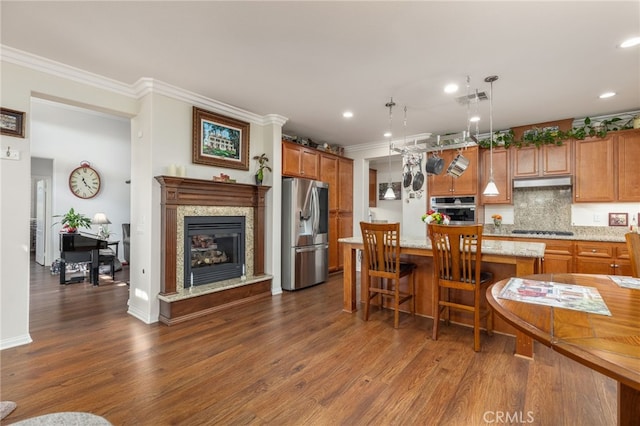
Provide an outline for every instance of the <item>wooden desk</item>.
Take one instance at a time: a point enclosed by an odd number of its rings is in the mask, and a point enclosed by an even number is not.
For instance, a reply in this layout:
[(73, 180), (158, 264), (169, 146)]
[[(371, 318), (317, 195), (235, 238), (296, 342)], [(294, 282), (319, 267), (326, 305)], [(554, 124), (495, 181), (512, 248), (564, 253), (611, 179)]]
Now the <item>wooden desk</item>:
[(503, 280), (492, 285), (487, 291), (487, 300), (498, 315), (522, 332), (516, 338), (531, 343), (532, 338), (574, 360), (618, 381), (618, 425), (637, 425), (640, 418), (640, 290), (636, 290), (620, 287), (605, 275), (571, 274), (543, 274), (529, 277), (537, 280), (573, 284), (597, 288), (612, 315), (608, 316), (503, 299), (497, 297), (509, 280)]
[[(545, 244), (541, 243), (520, 242), (496, 240), (483, 240), (482, 247), (482, 258), (483, 262), (505, 265), (513, 265), (516, 276), (529, 275), (541, 271), (541, 260), (544, 256)], [(357, 311), (356, 288), (356, 251), (363, 248), (362, 238), (351, 237), (338, 240), (343, 246), (344, 267), (343, 274), (343, 311), (352, 313)], [(410, 240), (400, 239), (401, 254), (420, 257), (432, 258), (431, 242), (424, 240)], [(431, 303), (432, 271), (428, 270), (423, 272), (417, 282), (418, 299), (426, 299), (425, 309), (422, 313), (418, 307), (416, 313), (430, 316)], [(513, 268), (509, 275), (513, 274)]]

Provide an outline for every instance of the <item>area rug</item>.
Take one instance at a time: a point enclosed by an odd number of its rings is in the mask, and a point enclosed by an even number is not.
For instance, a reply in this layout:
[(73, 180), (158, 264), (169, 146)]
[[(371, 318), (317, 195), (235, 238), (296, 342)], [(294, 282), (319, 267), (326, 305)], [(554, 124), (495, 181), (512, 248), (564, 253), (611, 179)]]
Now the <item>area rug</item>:
[(14, 425), (27, 426), (107, 426), (112, 426), (112, 424), (104, 418), (90, 413), (80, 412), (59, 412), (31, 418), (14, 423)]
[(0, 419), (3, 419), (11, 413), (16, 407), (17, 406), (15, 402), (11, 401), (3, 401), (1, 402), (0, 403)]

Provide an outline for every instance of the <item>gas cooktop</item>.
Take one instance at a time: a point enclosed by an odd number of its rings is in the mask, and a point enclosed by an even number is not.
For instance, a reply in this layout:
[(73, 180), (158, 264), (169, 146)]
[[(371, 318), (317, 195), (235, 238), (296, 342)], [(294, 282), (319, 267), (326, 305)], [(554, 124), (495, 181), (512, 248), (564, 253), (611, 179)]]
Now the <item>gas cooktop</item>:
[(574, 236), (573, 232), (565, 231), (556, 231), (536, 230), (513, 230), (512, 232), (513, 234), (534, 235), (547, 235), (568, 236)]

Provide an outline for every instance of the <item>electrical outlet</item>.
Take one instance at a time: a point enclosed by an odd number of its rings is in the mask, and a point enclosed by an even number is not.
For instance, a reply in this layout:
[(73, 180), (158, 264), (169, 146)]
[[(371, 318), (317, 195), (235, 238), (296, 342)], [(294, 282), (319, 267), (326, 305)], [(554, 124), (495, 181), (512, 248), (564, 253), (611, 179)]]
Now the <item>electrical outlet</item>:
[(595, 222), (599, 222), (601, 221), (601, 217), (600, 214), (594, 214), (593, 217), (593, 221)]

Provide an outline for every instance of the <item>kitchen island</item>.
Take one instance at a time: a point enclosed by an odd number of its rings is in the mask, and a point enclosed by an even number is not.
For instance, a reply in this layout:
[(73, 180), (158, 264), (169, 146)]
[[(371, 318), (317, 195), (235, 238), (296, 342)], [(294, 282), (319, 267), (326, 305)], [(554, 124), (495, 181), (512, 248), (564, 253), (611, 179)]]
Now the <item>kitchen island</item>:
[[(493, 240), (482, 240), (482, 253), (483, 269), (493, 273), (495, 281), (515, 276), (524, 276), (540, 272), (545, 249), (545, 243)], [(431, 241), (425, 240), (400, 239), (401, 255), (409, 261), (416, 263), (418, 267), (415, 272), (416, 276), (416, 314), (432, 318), (433, 269)], [(344, 266), (343, 275), (343, 311), (353, 313), (357, 311), (357, 302), (362, 302), (363, 286), (363, 279), (358, 280), (356, 272), (356, 261), (357, 251), (363, 248), (362, 239), (358, 237), (338, 239), (342, 245)], [(497, 318), (494, 325), (495, 330), (513, 335), (518, 334), (512, 326)], [(472, 317), (463, 313), (451, 312), (451, 321), (467, 325), (472, 325)], [(466, 294), (452, 294), (463, 299), (470, 296)], [(528, 348), (518, 348), (519, 353), (527, 353)], [(357, 289), (357, 281), (360, 281), (360, 289)]]

